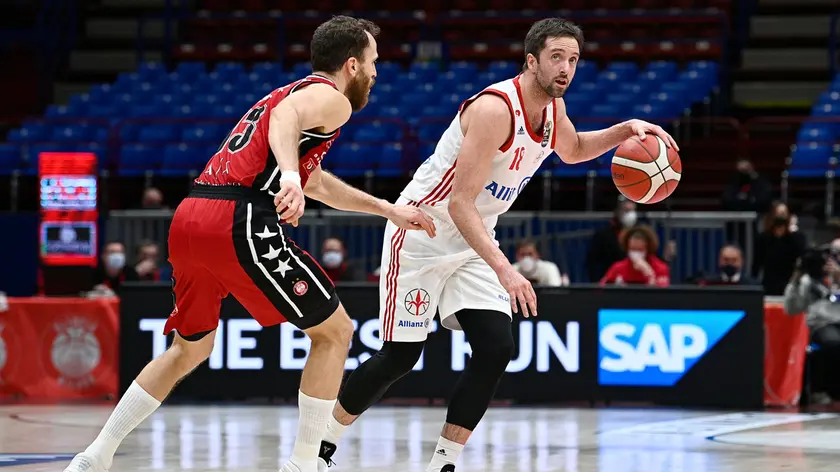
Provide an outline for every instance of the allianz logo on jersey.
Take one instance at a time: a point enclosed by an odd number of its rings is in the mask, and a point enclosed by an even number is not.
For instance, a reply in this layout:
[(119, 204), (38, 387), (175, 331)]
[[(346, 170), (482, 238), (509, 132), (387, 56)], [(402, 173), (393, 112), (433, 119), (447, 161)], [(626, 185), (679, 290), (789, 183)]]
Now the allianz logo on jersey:
[(491, 181), (485, 188), (492, 196), (499, 200), (506, 201), (512, 201), (519, 195), (531, 179), (531, 176), (527, 176), (521, 181), (517, 187), (506, 186), (495, 181)]
[(661, 310), (601, 309), (599, 313), (599, 384), (617, 386), (673, 386), (745, 316), (744, 311), (698, 310)]

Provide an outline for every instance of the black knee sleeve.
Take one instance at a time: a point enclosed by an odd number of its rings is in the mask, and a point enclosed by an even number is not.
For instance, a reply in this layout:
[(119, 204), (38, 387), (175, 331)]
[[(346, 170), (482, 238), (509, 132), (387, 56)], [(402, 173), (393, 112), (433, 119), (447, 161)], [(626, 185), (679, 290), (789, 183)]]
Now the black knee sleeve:
[(447, 423), (462, 427), (472, 431), (478, 425), (493, 397), (503, 374), (512, 357), (515, 348), (510, 317), (505, 313), (488, 310), (463, 310), (455, 314), (472, 349), (472, 355), (468, 365), (458, 381), (449, 404), (447, 416)]
[(425, 343), (421, 342), (408, 343), (384, 342), (382, 349), (356, 369), (348, 378), (339, 397), (339, 402), (346, 412), (352, 415), (359, 415), (380, 399), (391, 385), (410, 371), (416, 364), (422, 353)]

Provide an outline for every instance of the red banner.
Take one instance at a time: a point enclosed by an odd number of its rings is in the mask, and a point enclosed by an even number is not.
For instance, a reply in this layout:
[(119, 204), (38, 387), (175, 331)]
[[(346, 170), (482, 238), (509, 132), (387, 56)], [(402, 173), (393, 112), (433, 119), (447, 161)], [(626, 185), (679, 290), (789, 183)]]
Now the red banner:
[(765, 404), (769, 406), (790, 407), (798, 405), (802, 390), (805, 356), (810, 337), (809, 331), (803, 315), (791, 316), (785, 313), (782, 303), (766, 302), (765, 307)]
[(119, 341), (119, 301), (115, 298), (90, 299), (74, 298), (8, 298), (8, 310), (0, 312), (0, 397), (21, 396), (32, 399), (74, 399), (115, 397), (118, 391)]

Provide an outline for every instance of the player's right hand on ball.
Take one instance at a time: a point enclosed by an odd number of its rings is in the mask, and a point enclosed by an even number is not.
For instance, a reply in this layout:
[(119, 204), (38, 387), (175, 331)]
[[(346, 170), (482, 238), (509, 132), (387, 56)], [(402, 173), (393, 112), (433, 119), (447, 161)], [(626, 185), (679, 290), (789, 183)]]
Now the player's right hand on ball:
[(510, 264), (499, 276), (500, 282), (509, 294), (512, 311), (514, 313), (518, 313), (517, 306), (522, 307), (524, 317), (537, 316), (537, 300), (535, 292), (531, 283)]
[(290, 180), (283, 180), (282, 177), (280, 183), (281, 189), (274, 199), (274, 204), (277, 212), (284, 221), (293, 225), (297, 226), (299, 220), (304, 213), (305, 201), (304, 194), (300, 184)]

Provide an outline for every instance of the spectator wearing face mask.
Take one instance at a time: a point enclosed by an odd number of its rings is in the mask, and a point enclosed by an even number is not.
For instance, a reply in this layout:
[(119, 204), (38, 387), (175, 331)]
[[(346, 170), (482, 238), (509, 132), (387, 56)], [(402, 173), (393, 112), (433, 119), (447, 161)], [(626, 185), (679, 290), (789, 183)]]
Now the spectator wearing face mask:
[(764, 221), (764, 231), (757, 236), (755, 243), (755, 251), (753, 259), (753, 275), (760, 279), (767, 295), (783, 295), (786, 286), (793, 275), (797, 260), (805, 251), (807, 242), (804, 235), (792, 228), (789, 208), (783, 203), (777, 202), (772, 205), (772, 210), (766, 214)]
[(365, 281), (365, 276), (357, 268), (346, 260), (346, 250), (342, 241), (337, 238), (329, 238), (323, 241), (321, 263), (325, 271), (332, 281), (336, 282), (345, 281)]
[(587, 269), (590, 282), (599, 281), (614, 263), (625, 258), (626, 254), (620, 243), (620, 239), (623, 232), (635, 226), (637, 222), (636, 204), (628, 199), (619, 202), (608, 225), (597, 230), (590, 241), (586, 262)]
[(614, 285), (637, 284), (652, 286), (666, 287), (670, 285), (670, 270), (668, 265), (655, 255), (659, 245), (659, 240), (655, 233), (649, 226), (639, 226), (626, 231), (623, 235), (621, 241), (622, 246), (626, 251), (628, 256), (612, 265), (600, 282), (601, 285), (616, 284)]
[(517, 246), (516, 257), (516, 262), (512, 265), (517, 271), (534, 284), (546, 286), (562, 286), (570, 284), (567, 277), (562, 276), (558, 267), (554, 262), (542, 260), (536, 246), (532, 241), (521, 241)]
[(138, 281), (139, 277), (134, 267), (126, 265), (126, 253), (125, 246), (119, 242), (110, 242), (105, 245), (102, 251), (101, 262), (97, 268), (94, 275), (94, 290), (106, 292), (117, 292), (119, 288), (124, 281)]
[(722, 207), (729, 211), (751, 211), (762, 213), (766, 211), (770, 206), (772, 198), (772, 186), (769, 181), (756, 172), (750, 160), (741, 158), (736, 162), (737, 173), (730, 183), (724, 190), (722, 198)]
[(150, 187), (144, 190), (141, 204), (142, 208), (152, 210), (166, 209), (163, 202), (163, 196), (162, 192), (158, 189), (154, 187)]
[(719, 253), (718, 269), (718, 273), (712, 276), (699, 281), (698, 285), (704, 286), (709, 285), (761, 285), (756, 281), (748, 276), (750, 275), (743, 272), (743, 254), (740, 248), (733, 244), (729, 244), (722, 247)]

